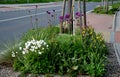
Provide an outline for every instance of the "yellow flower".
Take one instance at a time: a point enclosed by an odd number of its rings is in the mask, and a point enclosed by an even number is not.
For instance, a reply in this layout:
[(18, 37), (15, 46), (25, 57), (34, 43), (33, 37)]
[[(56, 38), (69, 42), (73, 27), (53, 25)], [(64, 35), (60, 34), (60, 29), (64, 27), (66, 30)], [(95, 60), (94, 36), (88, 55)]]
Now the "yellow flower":
[(85, 34), (85, 31), (82, 31), (82, 34)]
[(93, 33), (91, 30), (90, 35)]
[(98, 39), (99, 39), (99, 36), (95, 37)]

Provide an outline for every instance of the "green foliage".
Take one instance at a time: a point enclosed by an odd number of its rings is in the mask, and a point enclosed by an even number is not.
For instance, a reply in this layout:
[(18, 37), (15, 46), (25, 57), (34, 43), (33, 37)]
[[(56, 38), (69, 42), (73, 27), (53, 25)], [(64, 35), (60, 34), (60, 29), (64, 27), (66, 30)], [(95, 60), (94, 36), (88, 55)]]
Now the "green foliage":
[(23, 40), (21, 41), (26, 41), (34, 39), (33, 38), (37, 40), (44, 39), (46, 41), (56, 36), (59, 32), (59, 28), (57, 27), (49, 27), (45, 28), (41, 28), (29, 30), (27, 33), (25, 33), (21, 39)]
[[(97, 34), (95, 33), (93, 28), (92, 27), (84, 28), (82, 29), (82, 33), (81, 33), (78, 31), (77, 35), (63, 34), (58, 34), (58, 27), (53, 27), (49, 28), (45, 28), (35, 31), (37, 30), (32, 30), (28, 32), (24, 35), (22, 39), (26, 44), (26, 41), (34, 39), (41, 40), (39, 39), (45, 40), (48, 45), (49, 46), (47, 50), (46, 50), (41, 54), (35, 53), (41, 49), (34, 50), (33, 52), (29, 51), (29, 53), (23, 55), (21, 50), (18, 50), (18, 55), (14, 56), (17, 58), (14, 58), (14, 65), (13, 63), (14, 70), (19, 71), (21, 71), (24, 75), (24, 73), (43, 74), (56, 74), (65, 75), (65, 74), (75, 77), (79, 74), (87, 74), (91, 76), (96, 76), (94, 77), (102, 76), (105, 72), (105, 63), (106, 59), (105, 57), (107, 53), (107, 49), (105, 43), (101, 34)], [(22, 47), (26, 46), (23, 43)], [(29, 34), (32, 36), (27, 36)], [(28, 50), (30, 50), (29, 48)], [(46, 34), (43, 34), (44, 33)]]
[(108, 6), (108, 12), (105, 11), (103, 7), (104, 6), (101, 6), (94, 8), (94, 12), (100, 14), (115, 14), (116, 12), (116, 10), (117, 12), (120, 6), (120, 3), (116, 3), (110, 6)]

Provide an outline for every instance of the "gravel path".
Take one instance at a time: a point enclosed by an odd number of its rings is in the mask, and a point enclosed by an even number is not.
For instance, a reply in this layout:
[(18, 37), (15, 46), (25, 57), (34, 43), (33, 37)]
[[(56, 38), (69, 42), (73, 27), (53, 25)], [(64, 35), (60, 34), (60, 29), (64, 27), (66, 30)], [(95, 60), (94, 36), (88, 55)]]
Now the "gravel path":
[[(108, 63), (106, 66), (107, 72), (103, 77), (120, 77), (120, 66), (118, 64), (117, 59), (115, 54), (114, 49), (112, 44), (108, 43), (107, 45), (109, 50), (109, 53), (107, 57)], [(12, 67), (10, 66), (12, 65), (3, 64), (1, 65), (0, 66), (0, 77), (20, 77), (20, 73), (18, 72), (14, 72)], [(34, 77), (32, 76), (26, 76), (29, 77)], [(40, 77), (40, 76), (39, 75), (39, 77)], [(42, 75), (42, 77), (43, 77), (43, 76)]]

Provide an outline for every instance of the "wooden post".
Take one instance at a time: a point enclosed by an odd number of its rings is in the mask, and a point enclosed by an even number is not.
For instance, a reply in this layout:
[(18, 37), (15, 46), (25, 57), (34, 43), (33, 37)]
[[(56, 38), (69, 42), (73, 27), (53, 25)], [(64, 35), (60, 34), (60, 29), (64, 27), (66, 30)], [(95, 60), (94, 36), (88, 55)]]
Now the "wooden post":
[[(62, 16), (64, 17), (66, 4), (66, 0), (64, 0), (63, 3)], [(63, 26), (64, 18), (61, 22), (60, 29), (60, 33), (64, 32), (63, 31)]]
[[(68, 0), (68, 11), (67, 11), (69, 15), (70, 13), (70, 19), (73, 20), (73, 16), (72, 7), (72, 0)], [(69, 22), (69, 31), (71, 35), (73, 32), (73, 24), (72, 20), (70, 24)]]
[(72, 14), (73, 18), (73, 35), (75, 35), (75, 26), (76, 28), (75, 18), (74, 13), (75, 15), (74, 10), (74, 8), (75, 0), (73, 0), (72, 3), (72, 12), (73, 16)]
[(86, 2), (87, 1), (83, 0), (83, 7), (84, 19), (84, 26), (87, 27), (86, 20)]
[[(82, 16), (81, 3), (81, 0), (78, 0), (78, 10)], [(81, 15), (80, 18), (80, 29), (82, 26), (82, 17)]]

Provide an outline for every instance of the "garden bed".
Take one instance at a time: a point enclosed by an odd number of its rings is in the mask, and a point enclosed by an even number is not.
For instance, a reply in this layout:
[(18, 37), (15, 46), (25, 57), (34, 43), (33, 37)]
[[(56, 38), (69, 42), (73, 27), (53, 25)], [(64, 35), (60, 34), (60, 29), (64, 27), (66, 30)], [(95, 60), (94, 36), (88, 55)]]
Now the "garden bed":
[[(117, 60), (113, 46), (111, 43), (108, 43), (107, 46), (109, 50), (109, 54), (107, 56), (108, 64), (106, 66), (107, 73), (102, 77), (119, 77), (120, 75), (120, 68), (119, 70), (120, 67), (117, 61)], [(17, 72), (13, 71), (13, 69), (11, 65), (12, 64), (4, 64), (6, 63), (0, 65), (0, 77), (19, 77), (20, 76), (20, 72)], [(34, 76), (32, 75), (29, 74), (29, 75), (26, 76), (29, 77)], [(57, 76), (55, 77), (59, 77), (61, 76)], [(40, 77), (39, 75), (38, 77)], [(86, 77), (88, 77), (87, 75)]]

